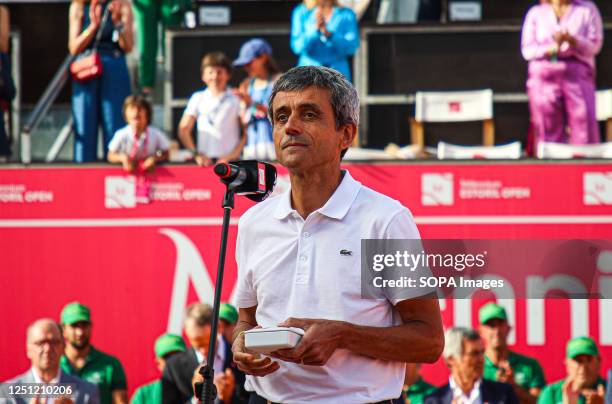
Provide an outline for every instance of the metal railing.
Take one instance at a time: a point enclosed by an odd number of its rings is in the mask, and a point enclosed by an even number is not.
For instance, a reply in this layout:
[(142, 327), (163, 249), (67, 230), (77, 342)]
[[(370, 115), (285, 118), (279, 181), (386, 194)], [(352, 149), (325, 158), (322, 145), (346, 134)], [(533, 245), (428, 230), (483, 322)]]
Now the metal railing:
[[(37, 128), (41, 121), (45, 116), (51, 106), (57, 98), (64, 86), (69, 79), (69, 67), (74, 59), (73, 55), (69, 54), (65, 59), (46, 88), (43, 94), (37, 103), (27, 122), (23, 127), (20, 136), (21, 159), (23, 164), (30, 164), (32, 155), (31, 144), (31, 134)], [(72, 117), (60, 132), (54, 144), (47, 155), (47, 162), (54, 161), (62, 146), (72, 131)]]

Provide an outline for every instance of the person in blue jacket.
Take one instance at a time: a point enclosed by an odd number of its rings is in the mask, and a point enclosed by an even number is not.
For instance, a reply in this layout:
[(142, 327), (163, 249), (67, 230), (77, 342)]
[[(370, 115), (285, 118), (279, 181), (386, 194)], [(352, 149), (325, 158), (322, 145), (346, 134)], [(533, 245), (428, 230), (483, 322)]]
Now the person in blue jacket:
[(336, 0), (306, 0), (293, 10), (291, 32), (291, 47), (294, 53), (299, 56), (298, 66), (323, 66), (335, 69), (343, 74), (347, 79), (351, 80), (351, 73), (348, 59), (355, 53), (359, 46), (359, 33), (356, 15), (350, 8), (339, 7)]

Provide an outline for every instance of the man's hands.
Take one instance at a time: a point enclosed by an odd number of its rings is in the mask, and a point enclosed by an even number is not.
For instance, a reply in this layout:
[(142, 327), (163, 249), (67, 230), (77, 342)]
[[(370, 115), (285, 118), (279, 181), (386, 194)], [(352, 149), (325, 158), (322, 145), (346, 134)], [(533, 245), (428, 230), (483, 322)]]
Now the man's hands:
[(514, 373), (512, 368), (507, 360), (505, 360), (500, 362), (498, 366), (497, 377), (497, 381), (506, 383), (511, 384), (514, 388), (515, 384), (514, 377)]
[(566, 42), (571, 46), (575, 46), (576, 42), (575, 38), (565, 30), (563, 31), (559, 31), (554, 34), (553, 38), (559, 47), (560, 46), (565, 42)]
[(585, 398), (585, 404), (604, 404), (605, 394), (605, 389), (602, 383), (597, 386), (597, 390), (589, 389), (583, 389), (582, 394)]
[(245, 347), (245, 338), (243, 332), (240, 335), (236, 337), (232, 346), (233, 358), (239, 369), (246, 374), (263, 377), (278, 370), (280, 366), (277, 362), (273, 362), (270, 358), (266, 357), (262, 358), (260, 354), (248, 352)]
[(285, 349), (272, 352), (270, 355), (283, 361), (296, 363), (304, 365), (319, 366), (325, 365), (336, 349), (339, 348), (342, 334), (345, 329), (345, 323), (339, 321), (316, 319), (308, 319), (290, 318), (278, 325), (282, 327), (294, 327), (304, 329), (305, 333), (295, 347), (291, 349)]
[(234, 391), (235, 385), (235, 378), (231, 370), (228, 367), (223, 374), (215, 374), (214, 379), (214, 383), (216, 387), (217, 391), (217, 395), (220, 400), (225, 404), (231, 404), (231, 398)]

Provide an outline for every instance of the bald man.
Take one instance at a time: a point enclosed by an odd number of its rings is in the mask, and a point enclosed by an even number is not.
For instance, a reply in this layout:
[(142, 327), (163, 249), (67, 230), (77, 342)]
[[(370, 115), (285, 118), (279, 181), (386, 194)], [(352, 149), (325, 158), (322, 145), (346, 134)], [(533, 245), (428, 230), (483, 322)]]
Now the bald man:
[[(100, 404), (99, 394), (96, 386), (73, 376), (60, 372), (60, 358), (64, 351), (64, 342), (60, 327), (53, 319), (38, 319), (27, 328), (26, 347), (27, 356), (31, 363), (31, 368), (23, 374), (11, 380), (5, 382), (0, 393), (0, 404), (13, 403), (18, 404), (35, 403), (58, 404)], [(15, 387), (24, 385), (25, 383), (50, 384), (70, 384), (73, 393), (62, 396), (57, 396), (37, 399), (30, 396), (12, 396), (8, 395), (11, 384)]]

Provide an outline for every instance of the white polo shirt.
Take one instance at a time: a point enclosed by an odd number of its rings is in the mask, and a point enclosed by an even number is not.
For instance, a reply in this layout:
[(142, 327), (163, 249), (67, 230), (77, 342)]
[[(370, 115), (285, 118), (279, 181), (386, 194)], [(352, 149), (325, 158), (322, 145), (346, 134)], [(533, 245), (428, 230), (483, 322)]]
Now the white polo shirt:
[(194, 93), (189, 100), (186, 108), (184, 114), (192, 116), (196, 119), (197, 135), (197, 150), (212, 158), (218, 158), (228, 154), (233, 151), (240, 142), (241, 132), (241, 127), (239, 122), (240, 114), (240, 100), (228, 89), (220, 95), (214, 96), (208, 88)]
[[(361, 239), (393, 238), (398, 239), (419, 239), (419, 233), (409, 210), (396, 201), (361, 185), (346, 172), (341, 183), (326, 204), (303, 220), (291, 206), (290, 190), (252, 207), (240, 218), (236, 251), (238, 270), (236, 304), (242, 308), (257, 306), (256, 318), (259, 325), (266, 327), (275, 326), (290, 317), (339, 320), (365, 326), (386, 327), (401, 324), (401, 319), (390, 301), (383, 296), (378, 300), (361, 298)], [(400, 397), (403, 384), (405, 369), (404, 363), (379, 360), (338, 349), (324, 366), (307, 366), (280, 361), (280, 369), (264, 377), (247, 376), (246, 388), (274, 402), (291, 403), (367, 403)]]

